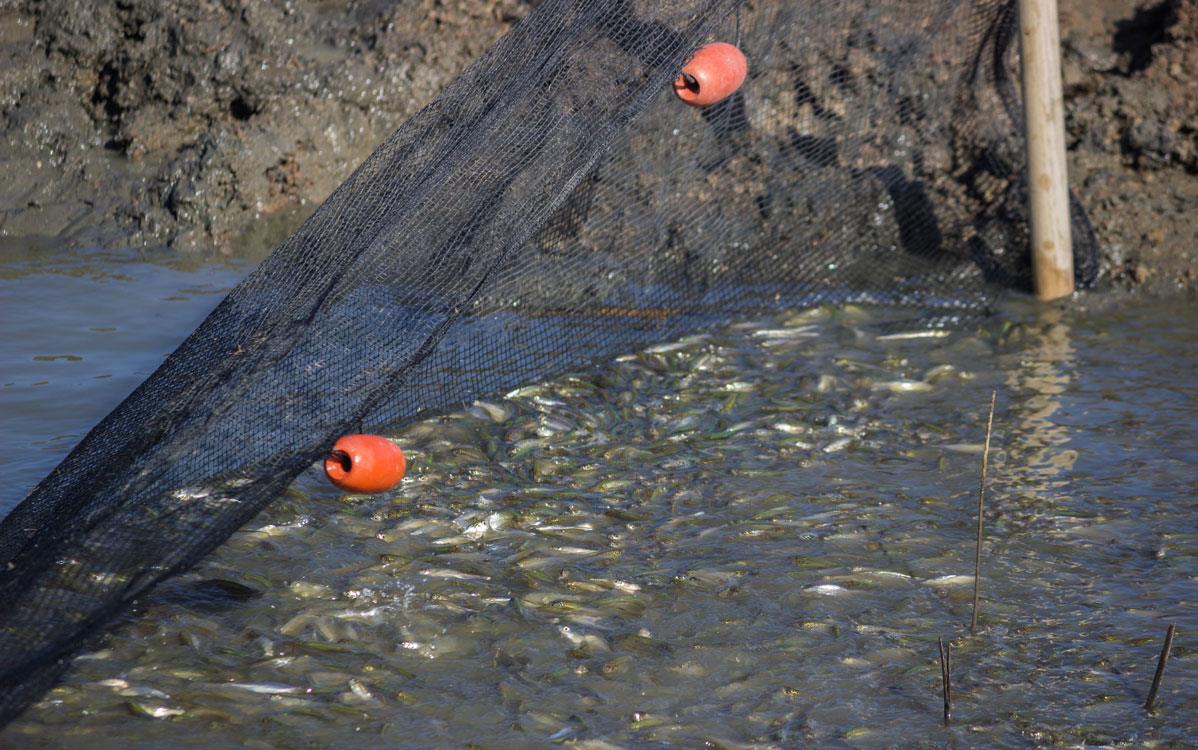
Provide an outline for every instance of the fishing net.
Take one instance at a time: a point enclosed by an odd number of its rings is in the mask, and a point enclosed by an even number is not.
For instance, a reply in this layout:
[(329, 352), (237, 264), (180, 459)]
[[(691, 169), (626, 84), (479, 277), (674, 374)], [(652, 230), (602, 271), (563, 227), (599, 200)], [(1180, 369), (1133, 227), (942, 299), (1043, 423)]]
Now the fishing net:
[[(9, 720), (49, 687), (82, 645), (153, 584), (187, 569), (260, 511), (343, 434), (407, 421), (740, 316), (780, 307), (853, 300), (906, 305), (946, 318), (981, 310), (992, 283), (1020, 287), (1029, 283), (1019, 113), (1012, 76), (1013, 5), (1005, 0), (677, 0), (546, 0), (420, 113), (394, 133), (109, 416), (0, 525), (0, 723)], [(749, 59), (750, 75), (736, 95), (704, 110), (683, 106), (670, 85), (695, 48), (715, 38), (739, 44)], [(1074, 205), (1076, 267), (1083, 284), (1094, 276), (1094, 248), (1083, 210)]]

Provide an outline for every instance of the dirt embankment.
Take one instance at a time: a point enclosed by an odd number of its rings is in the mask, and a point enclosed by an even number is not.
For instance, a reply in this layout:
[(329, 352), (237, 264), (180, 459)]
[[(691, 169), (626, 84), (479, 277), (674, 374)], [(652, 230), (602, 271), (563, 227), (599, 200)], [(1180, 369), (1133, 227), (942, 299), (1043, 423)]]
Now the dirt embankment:
[(290, 0), (268, 3), (255, 0), (0, 0), (0, 164), (7, 179), (0, 181), (0, 234), (66, 237), (67, 241), (168, 244), (180, 249), (246, 250), (246, 244), (270, 245), (272, 216), (283, 233), (321, 201), (382, 139), (427, 102), (529, 9), (524, 0), (420, 0), (398, 3), (375, 0)]
[(1063, 72), (1067, 105), (1067, 127), (1072, 183), (1090, 214), (1103, 250), (1103, 274), (1108, 283), (1163, 292), (1179, 289), (1198, 290), (1198, 0), (1062, 0)]
[[(412, 2), (305, 0), (265, 3), (250, 0), (127, 0), (106, 4), (86, 0), (0, 0), (0, 170), (0, 236), (45, 235), (77, 242), (166, 244), (184, 250), (254, 253), (270, 247), (331, 191), (385, 136), (434, 96), (456, 74), (529, 10), (536, 0), (416, 0)], [(1103, 282), (1148, 290), (1198, 289), (1198, 0), (1062, 0), (1068, 132), (1074, 187), (1090, 211), (1103, 249)]]

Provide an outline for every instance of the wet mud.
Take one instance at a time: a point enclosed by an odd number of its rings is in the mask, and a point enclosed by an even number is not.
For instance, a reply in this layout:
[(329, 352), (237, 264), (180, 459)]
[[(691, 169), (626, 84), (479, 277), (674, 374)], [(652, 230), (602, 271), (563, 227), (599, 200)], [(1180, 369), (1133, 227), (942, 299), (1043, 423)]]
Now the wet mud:
[(289, 0), (283, 3), (136, 0), (118, 3), (49, 0), (0, 4), (0, 161), (8, 178), (0, 188), (0, 235), (47, 235), (75, 243), (167, 245), (183, 251), (247, 254), (268, 249), (320, 203), (385, 137), (427, 102), (529, 9), (519, 0), (472, 3)]
[(1163, 292), (1198, 289), (1198, 0), (1165, 0), (1158, 2), (1119, 0), (1065, 0), (1061, 3), (1067, 138), (1073, 187), (1090, 214), (1103, 249), (1103, 275), (1113, 286)]
[[(0, 237), (43, 236), (76, 245), (137, 245), (204, 254), (261, 255), (292, 230), (384, 137), (431, 99), (473, 59), (531, 9), (531, 0), (504, 0), (473, 3), (290, 0), (281, 4), (195, 0), (137, 1), (97, 5), (79, 0), (8, 0), (0, 3), (0, 162), (7, 177), (0, 186)], [(1089, 211), (1102, 249), (1100, 280), (1110, 286), (1165, 292), (1198, 287), (1198, 0), (1063, 0), (1061, 6), (1068, 131), (1073, 189)]]

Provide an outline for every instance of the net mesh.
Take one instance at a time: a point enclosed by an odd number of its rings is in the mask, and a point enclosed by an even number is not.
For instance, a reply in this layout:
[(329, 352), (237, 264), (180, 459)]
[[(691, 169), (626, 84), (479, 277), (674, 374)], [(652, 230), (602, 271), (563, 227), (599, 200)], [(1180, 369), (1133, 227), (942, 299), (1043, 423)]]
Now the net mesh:
[[(261, 510), (344, 433), (407, 421), (736, 317), (782, 306), (857, 300), (909, 305), (951, 316), (981, 309), (991, 282), (1025, 287), (1028, 277), (1019, 115), (1012, 78), (1012, 4), (1004, 0), (750, 0), (546, 0), (427, 107), (389, 138), (117, 408), (0, 525), (0, 723), (11, 719), (48, 687), (82, 645), (153, 584), (193, 564)], [(694, 49), (712, 39), (737, 42), (749, 57), (750, 75), (738, 94), (705, 110), (690, 109), (674, 99), (669, 86)], [(1073, 205), (1079, 281), (1094, 275), (1093, 239), (1081, 207)]]

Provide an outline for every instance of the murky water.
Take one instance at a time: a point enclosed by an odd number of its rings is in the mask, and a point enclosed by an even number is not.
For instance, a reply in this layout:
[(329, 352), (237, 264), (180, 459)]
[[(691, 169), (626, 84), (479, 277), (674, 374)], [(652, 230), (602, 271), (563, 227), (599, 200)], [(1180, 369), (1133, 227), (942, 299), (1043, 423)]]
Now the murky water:
[(61, 460), (86, 432), (134, 389), (248, 271), (248, 264), (204, 265), (177, 256), (148, 258), (134, 251), (69, 253), (6, 239), (0, 243), (0, 476), (0, 517), (7, 513)]
[[(238, 747), (752, 747), (1186, 747), (1198, 743), (1198, 381), (1198, 308), (1174, 301), (1069, 315), (1015, 306), (975, 327), (942, 338), (907, 337), (893, 312), (848, 307), (799, 311), (725, 328), (620, 359), (597, 371), (536, 385), (398, 433), (413, 468), (399, 492), (377, 497), (341, 496), (312, 471), (266, 513), (185, 578), (165, 586), (74, 666), (64, 684), (0, 735), (0, 746), (85, 748)], [(155, 301), (168, 287), (216, 291), (233, 270), (158, 271), (117, 286), (103, 274), (84, 277), (59, 318), (25, 322), (29, 357), (4, 351), (4, 381), (23, 395), (1, 402), (10, 448), (9, 413), (18, 414), (22, 441), (45, 449), (17, 468), (31, 479), (121, 395), (114, 382), (135, 383), (214, 299), (197, 293), (187, 312), (151, 334), (134, 310), (89, 307), (117, 289)], [(975, 502), (990, 389), (997, 389), (979, 635), (970, 638)], [(31, 356), (72, 354), (110, 374), (86, 420), (61, 403), (37, 402), (33, 376), (84, 402), (88, 387), (19, 369), (83, 364)], [(1166, 625), (1180, 627), (1156, 713), (1141, 710)], [(936, 636), (954, 640), (954, 721), (943, 727)], [(72, 280), (43, 272), (0, 281), (35, 298)], [(71, 333), (114, 326), (143, 331), (122, 339)]]

